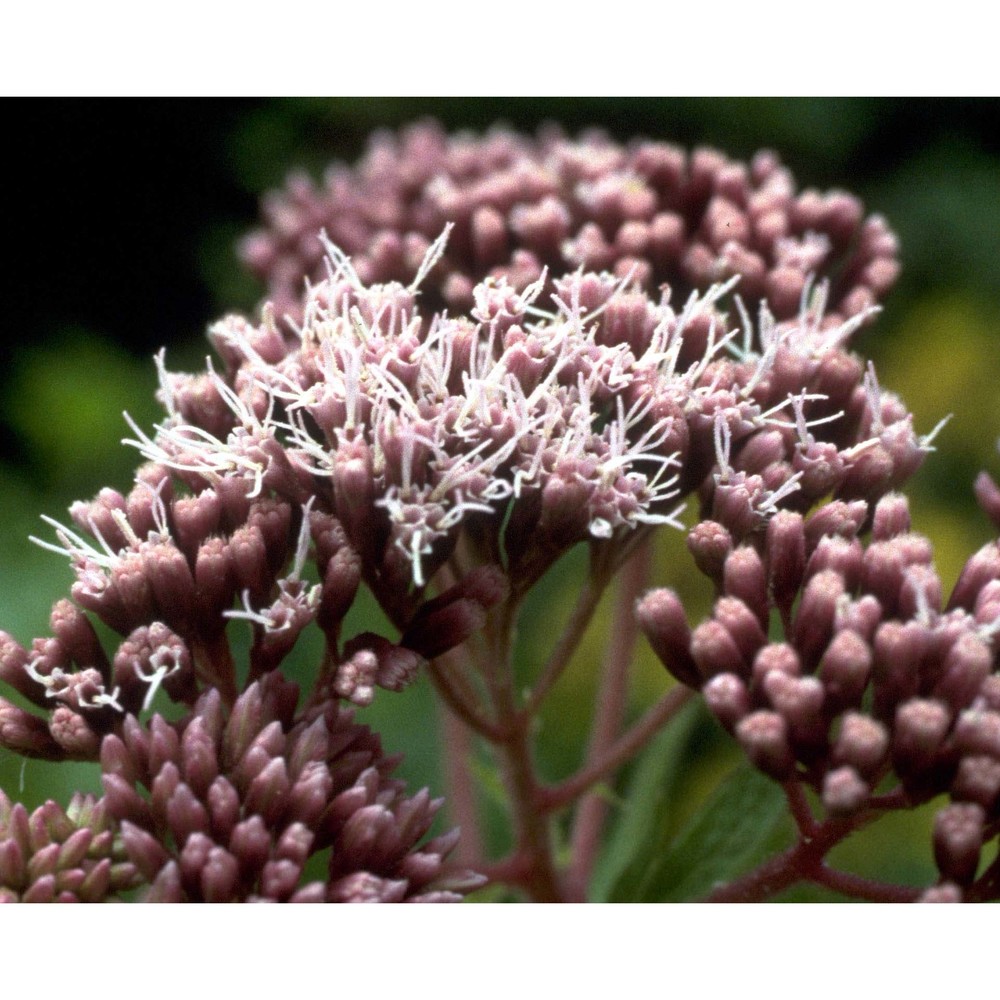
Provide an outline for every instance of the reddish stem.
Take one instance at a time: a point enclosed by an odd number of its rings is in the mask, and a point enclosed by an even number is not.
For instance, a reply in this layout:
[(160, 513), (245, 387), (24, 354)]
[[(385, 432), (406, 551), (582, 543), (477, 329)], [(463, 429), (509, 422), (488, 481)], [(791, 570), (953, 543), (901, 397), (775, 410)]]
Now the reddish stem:
[(444, 745), (446, 749), (445, 760), (445, 777), (448, 790), (447, 804), (452, 820), (461, 830), (461, 837), (456, 848), (454, 861), (461, 867), (471, 867), (484, 855), (474, 783), (470, 770), (469, 761), (473, 748), (470, 729), (446, 707), (441, 712)]
[(553, 811), (570, 804), (592, 786), (612, 773), (638, 753), (681, 708), (695, 695), (694, 691), (682, 685), (675, 685), (655, 704), (624, 734), (612, 745), (601, 759), (589, 764), (571, 777), (560, 783), (539, 790), (539, 807), (546, 811)]
[(875, 882), (828, 868), (823, 863), (823, 859), (835, 845), (852, 833), (878, 818), (878, 813), (866, 812), (849, 818), (828, 820), (821, 824), (813, 824), (813, 836), (802, 836), (798, 843), (769, 859), (750, 872), (714, 890), (705, 898), (705, 902), (763, 902), (782, 890), (800, 882), (814, 882), (860, 898), (883, 899), (887, 901), (910, 901), (918, 895), (917, 891)]
[[(627, 699), (630, 668), (637, 637), (637, 627), (634, 610), (635, 601), (647, 583), (651, 562), (651, 549), (647, 539), (626, 564), (620, 578), (613, 622), (600, 683), (597, 692), (594, 719), (586, 761), (587, 766), (601, 762), (612, 746), (621, 726)], [(571, 844), (571, 863), (567, 876), (570, 896), (586, 900), (587, 888), (600, 845), (600, 840), (608, 808), (605, 798), (591, 791), (584, 795), (579, 804), (574, 823)]]
[(811, 875), (811, 881), (851, 897), (877, 902), (912, 903), (918, 898), (922, 890), (879, 882), (849, 873), (828, 868), (821, 864)]

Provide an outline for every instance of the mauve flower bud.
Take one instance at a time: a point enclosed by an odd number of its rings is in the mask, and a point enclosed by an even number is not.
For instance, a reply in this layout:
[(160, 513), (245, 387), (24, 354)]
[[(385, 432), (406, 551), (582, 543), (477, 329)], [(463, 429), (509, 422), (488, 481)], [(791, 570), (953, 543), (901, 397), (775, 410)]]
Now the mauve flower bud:
[(960, 752), (967, 755), (986, 754), (1000, 759), (1000, 710), (985, 711), (973, 708), (962, 712), (959, 716), (955, 727), (954, 742)]
[(891, 718), (897, 705), (916, 695), (919, 687), (920, 665), (930, 646), (930, 636), (928, 630), (917, 622), (902, 623), (891, 621), (882, 624), (876, 632), (873, 643), (874, 659), (874, 713), (881, 718)]
[(199, 796), (204, 797), (211, 786), (218, 776), (218, 763), (215, 752), (214, 741), (201, 717), (195, 717), (185, 728), (181, 741), (181, 769), (185, 781)]
[(767, 467), (784, 459), (786, 452), (783, 434), (777, 430), (755, 432), (742, 443), (733, 468), (750, 473), (762, 473)]
[[(920, 544), (924, 540), (912, 535), (906, 535), (879, 542), (871, 542), (864, 555), (863, 587), (874, 595), (888, 614), (896, 612), (899, 604), (902, 586), (908, 569), (912, 564), (927, 561), (923, 559)], [(925, 554), (930, 555), (928, 548)]]
[(157, 839), (140, 827), (124, 819), (121, 823), (121, 833), (124, 847), (130, 859), (146, 880), (152, 881), (168, 859), (168, 854)]
[(824, 694), (822, 685), (816, 677), (793, 677), (781, 671), (771, 671), (763, 679), (762, 686), (772, 707), (784, 717), (788, 724), (788, 737), (800, 755), (810, 757), (825, 748), (827, 740), (827, 725), (822, 716)]
[(886, 495), (876, 504), (873, 516), (872, 527), (872, 537), (877, 540), (886, 540), (902, 534), (909, 533), (911, 524), (907, 498), (901, 494), (892, 493)]
[[(0, 747), (28, 757), (56, 760), (64, 759), (67, 751), (51, 732), (47, 721), (16, 706), (5, 699), (0, 698)], [(88, 749), (92, 746), (96, 751), (96, 746), (89, 742)]]
[(199, 611), (199, 627), (202, 632), (209, 635), (221, 632), (224, 628), (226, 620), (222, 616), (222, 611), (232, 606), (237, 584), (233, 563), (233, 553), (227, 541), (219, 537), (213, 537), (206, 540), (200, 547), (197, 554), (194, 573), (196, 590), (196, 601)]
[(117, 735), (108, 735), (102, 740), (100, 748), (100, 762), (103, 773), (116, 774), (133, 784), (137, 777), (137, 767), (125, 745)]
[(948, 602), (947, 609), (963, 608), (970, 612), (974, 609), (977, 597), (980, 591), (987, 583), (1000, 578), (1000, 550), (996, 543), (988, 543), (968, 559), (959, 576)]
[(777, 512), (768, 523), (766, 541), (768, 578), (775, 603), (784, 615), (789, 615), (803, 577), (806, 556), (804, 523), (801, 514), (783, 510)]
[(272, 576), (277, 576), (289, 556), (291, 547), (290, 537), (292, 512), (290, 505), (281, 501), (266, 499), (259, 499), (253, 502), (247, 517), (246, 527), (259, 529), (266, 553), (268, 568)]
[(426, 660), (418, 653), (401, 645), (397, 645), (374, 633), (362, 633), (345, 645), (344, 656), (354, 658), (357, 650), (369, 651), (375, 658), (374, 682), (384, 689), (395, 691), (402, 691), (414, 681), (421, 667), (426, 664)]
[(708, 680), (718, 674), (725, 673), (746, 674), (748, 665), (732, 636), (723, 625), (715, 621), (707, 621), (696, 627), (692, 633), (690, 651), (703, 680)]
[(985, 815), (981, 806), (972, 803), (951, 804), (940, 811), (935, 818), (933, 842), (935, 860), (943, 877), (961, 885), (970, 884), (975, 877), (983, 842)]
[(105, 680), (110, 680), (110, 664), (94, 628), (87, 616), (68, 600), (63, 599), (54, 603), (50, 617), (50, 627), (72, 661), (79, 669), (92, 667), (100, 671)]
[(871, 789), (852, 766), (841, 766), (827, 773), (824, 778), (822, 789), (822, 799), (824, 807), (833, 815), (848, 815), (858, 810), (865, 802)]
[(709, 709), (729, 732), (733, 732), (736, 725), (750, 711), (750, 697), (746, 686), (742, 679), (734, 674), (718, 674), (705, 684), (702, 693)]
[(926, 770), (933, 764), (943, 744), (951, 724), (951, 716), (947, 708), (939, 702), (925, 699), (913, 699), (900, 705), (896, 711), (893, 729), (892, 748), (893, 759), (896, 767), (904, 777)]
[(864, 501), (845, 502), (840, 500), (835, 500), (819, 508), (806, 519), (805, 530), (807, 552), (812, 553), (822, 536), (837, 535), (847, 538), (855, 538), (867, 516), (868, 506)]
[(838, 631), (847, 630), (855, 632), (869, 643), (883, 616), (882, 608), (877, 599), (871, 595), (863, 595), (856, 600), (844, 603), (838, 609), (836, 620), (836, 627)]
[(729, 532), (724, 526), (713, 521), (702, 521), (693, 527), (687, 537), (687, 545), (699, 570), (715, 583), (717, 587), (722, 587), (723, 568), (725, 560), (732, 550), (732, 538)]
[(261, 604), (273, 580), (269, 565), (269, 557), (261, 529), (256, 526), (245, 525), (234, 532), (229, 541), (231, 564), (238, 591), (248, 590), (252, 604)]
[(723, 588), (726, 595), (740, 599), (755, 615), (766, 631), (769, 620), (769, 612), (767, 588), (767, 579), (763, 563), (756, 550), (748, 546), (741, 546), (731, 552), (725, 561), (723, 575)]
[(506, 228), (503, 216), (493, 208), (485, 206), (476, 210), (472, 218), (472, 246), (474, 257), (481, 266), (489, 266), (502, 260), (507, 252)]
[[(154, 596), (144, 555), (139, 552), (128, 551), (122, 554), (110, 571), (111, 588), (118, 594), (123, 619), (118, 622), (116, 630), (124, 632), (151, 618), (154, 612)], [(118, 608), (108, 608), (109, 614), (116, 614)], [(122, 628), (123, 621), (128, 623), (128, 628)], [(106, 623), (112, 624), (106, 617)]]
[(221, 504), (217, 493), (211, 489), (207, 489), (196, 495), (177, 498), (170, 507), (173, 526), (173, 535), (178, 547), (192, 560), (203, 542), (218, 529), (221, 513)]
[(148, 744), (147, 759), (149, 769), (155, 773), (161, 769), (164, 765), (175, 760), (179, 751), (180, 741), (177, 731), (160, 716), (156, 715), (150, 720), (148, 728)]
[(759, 697), (762, 691), (765, 678), (773, 671), (779, 672), (791, 677), (797, 677), (801, 675), (801, 663), (795, 650), (786, 643), (772, 643), (759, 650), (753, 662), (751, 674), (752, 681), (751, 692), (755, 699)]
[[(814, 377), (813, 391), (824, 395), (826, 399), (822, 406), (828, 410), (830, 415), (847, 410), (853, 393), (863, 377), (864, 365), (859, 357), (842, 350), (828, 352), (823, 356)], [(836, 438), (837, 442), (847, 442), (847, 439), (840, 436), (846, 429), (845, 422), (837, 424), (838, 432)], [(858, 441), (856, 437), (848, 441), (852, 445)], [(867, 307), (863, 306), (854, 313), (862, 312)]]
[(956, 640), (946, 656), (942, 673), (934, 688), (933, 696), (949, 704), (956, 713), (969, 705), (978, 694), (982, 684), (992, 671), (993, 655), (990, 646), (974, 633), (965, 633)]
[(808, 581), (795, 616), (793, 631), (793, 642), (801, 657), (804, 665), (808, 670), (814, 670), (831, 639), (838, 603), (844, 593), (844, 582), (837, 572), (825, 571), (818, 574)]
[(821, 538), (809, 559), (805, 572), (806, 579), (827, 570), (836, 572), (841, 577), (846, 591), (854, 591), (857, 587), (862, 575), (864, 551), (860, 541), (856, 538), (849, 540), (839, 536), (830, 536)]
[(144, 566), (159, 613), (158, 617), (176, 629), (183, 630), (188, 626), (196, 609), (196, 598), (195, 581), (187, 559), (183, 553), (172, 544), (161, 543), (151, 546), (143, 552)]
[(370, 705), (374, 698), (378, 661), (376, 654), (369, 649), (360, 649), (338, 666), (332, 689), (337, 696), (344, 698), (359, 706)]
[(210, 827), (207, 811), (187, 784), (182, 782), (176, 788), (167, 803), (167, 823), (176, 844), (184, 845), (193, 834), (206, 834)]
[(126, 510), (126, 499), (117, 489), (105, 488), (100, 491), (95, 499), (89, 502), (78, 502), (71, 505), (69, 512), (76, 525), (86, 533), (93, 534), (96, 530), (112, 550), (119, 551), (127, 547), (128, 541), (121, 527), (114, 517), (114, 513), (124, 514)]
[(736, 736), (751, 762), (762, 771), (777, 780), (782, 781), (789, 777), (794, 767), (795, 760), (787, 739), (787, 725), (784, 718), (778, 713), (769, 711), (757, 711), (745, 717), (736, 727)]
[(850, 630), (842, 630), (835, 634), (823, 654), (818, 667), (817, 673), (824, 686), (828, 707), (835, 712), (850, 707), (859, 705), (871, 675), (873, 659), (870, 647), (860, 635)]
[(886, 759), (889, 747), (889, 734), (885, 726), (867, 716), (857, 712), (849, 712), (844, 715), (840, 731), (834, 744), (833, 759), (836, 763), (849, 765), (861, 775), (870, 776), (874, 775)]
[(673, 591), (661, 588), (649, 592), (637, 602), (635, 614), (638, 623), (654, 652), (671, 674), (684, 684), (696, 688), (701, 687), (701, 677), (690, 651), (691, 633), (682, 603)]
[(46, 690), (33, 679), (25, 669), (31, 658), (26, 650), (8, 633), (0, 631), (0, 680), (7, 684), (21, 695), (42, 708), (49, 708)]
[(61, 749), (60, 759), (94, 760), (99, 752), (101, 737), (81, 715), (66, 705), (61, 705), (52, 712), (48, 726), (50, 734)]
[(723, 597), (716, 602), (713, 613), (714, 620), (723, 626), (733, 639), (744, 661), (748, 664), (752, 662), (757, 650), (766, 644), (767, 638), (757, 618), (742, 601), (733, 597)]
[(990, 814), (1000, 796), (1000, 761), (990, 756), (978, 755), (964, 757), (960, 760), (957, 772), (951, 787), (951, 793), (953, 798), (977, 803)]

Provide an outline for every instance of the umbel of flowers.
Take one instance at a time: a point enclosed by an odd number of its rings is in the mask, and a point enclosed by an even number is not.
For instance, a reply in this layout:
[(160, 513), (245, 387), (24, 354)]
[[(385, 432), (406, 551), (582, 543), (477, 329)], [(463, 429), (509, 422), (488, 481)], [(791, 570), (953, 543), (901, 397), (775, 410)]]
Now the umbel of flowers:
[[(697, 690), (757, 767), (783, 785), (801, 834), (797, 844), (715, 896), (752, 899), (805, 879), (868, 898), (915, 898), (916, 891), (875, 886), (826, 867), (828, 849), (884, 812), (950, 794), (934, 831), (941, 880), (927, 898), (991, 898), (1000, 888), (977, 864), (1000, 809), (1000, 707), (992, 642), (1000, 606), (1000, 557), (993, 546), (973, 557), (946, 605), (925, 538), (911, 532), (902, 486), (932, 448), (904, 406), (849, 347), (895, 274), (893, 236), (847, 195), (800, 194), (772, 155), (745, 167), (712, 153), (546, 136), (534, 143), (501, 131), (481, 140), (448, 139), (424, 125), (398, 139), (380, 138), (358, 171), (334, 170), (323, 194), (297, 181), (267, 209), (272, 227), (244, 244), (277, 298), (255, 319), (229, 315), (208, 330), (217, 358), (196, 374), (172, 373), (158, 356), (163, 422), (129, 440), (145, 460), (128, 495), (106, 488), (40, 542), (69, 558), (76, 582), (51, 613), (51, 635), (25, 646), (0, 634), (0, 746), (31, 757), (100, 761), (105, 796), (35, 812), (0, 801), (0, 890), (7, 899), (96, 899), (134, 891), (147, 900), (454, 900), (489, 879), (540, 900), (584, 899), (607, 808), (592, 786), (615, 775)], [(598, 693), (592, 742), (578, 772), (552, 785), (538, 776), (532, 747), (539, 709), (579, 645), (600, 595), (623, 566), (616, 617), (620, 634)], [(377, 736), (352, 718), (380, 689), (401, 692), (426, 668), (447, 709), (451, 807), (464, 832), (429, 835), (441, 799), (407, 794)], [(573, 616), (526, 692), (515, 676), (513, 637), (525, 596), (562, 554), (585, 543), (591, 560)], [(678, 528), (685, 501), (701, 512), (687, 539), (694, 561), (719, 591), (712, 618), (692, 629), (675, 594), (644, 588), (648, 537), (659, 524)], [(482, 856), (468, 767), (473, 735), (496, 756), (509, 801), (513, 848), (500, 860)], [(679, 682), (630, 729), (622, 725), (631, 643), (639, 627)], [(364, 586), (392, 622), (393, 635), (345, 634), (344, 618)], [(320, 630), (325, 650), (311, 691), (290, 681), (302, 630)], [(556, 860), (553, 819), (573, 808), (570, 863)], [(982, 479), (980, 500), (1000, 521), (1000, 489)], [(246, 658), (234, 652), (239, 629), (251, 634)], [(352, 257), (313, 229), (323, 224)], [(106, 649), (94, 621), (117, 637)]]

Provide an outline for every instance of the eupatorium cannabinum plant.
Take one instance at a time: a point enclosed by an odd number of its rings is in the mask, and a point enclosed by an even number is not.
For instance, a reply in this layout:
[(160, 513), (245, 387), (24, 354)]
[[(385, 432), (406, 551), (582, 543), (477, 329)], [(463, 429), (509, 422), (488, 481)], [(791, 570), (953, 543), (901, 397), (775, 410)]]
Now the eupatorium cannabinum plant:
[[(299, 175), (265, 201), (265, 225), (242, 242), (243, 259), (266, 283), (269, 297), (256, 317), (226, 316), (208, 329), (215, 356), (200, 373), (175, 373), (157, 356), (163, 421), (128, 438), (144, 461), (127, 493), (107, 487), (36, 541), (69, 559), (76, 581), (51, 612), (51, 634), (26, 645), (0, 634), (0, 746), (29, 757), (100, 762), (104, 794), (28, 810), (0, 794), (0, 899), (50, 901), (450, 901), (489, 884), (534, 901), (586, 900), (608, 824), (608, 785), (698, 696), (762, 776), (748, 788), (779, 789), (796, 832), (759, 864), (709, 888), (709, 900), (762, 900), (803, 881), (874, 900), (984, 900), (1000, 896), (999, 866), (979, 861), (1000, 828), (1000, 687), (994, 642), (1000, 620), (1000, 549), (993, 543), (971, 556), (951, 594), (944, 594), (927, 539), (913, 529), (903, 488), (933, 447), (854, 345), (897, 275), (896, 242), (887, 224), (846, 193), (801, 191), (772, 152), (741, 165), (714, 151), (556, 134), (450, 137), (426, 123), (398, 135), (377, 135), (358, 167), (333, 166), (320, 186)], [(591, 737), (574, 774), (542, 776), (536, 758), (539, 719), (607, 589), (616, 590), (612, 638), (596, 689)], [(353, 712), (402, 691), (426, 673), (441, 699), (449, 827), (431, 830), (445, 799), (405, 789), (379, 739)], [(885, 814), (939, 800), (930, 846), (941, 877), (921, 889), (875, 882), (832, 866), (829, 851)], [(575, 606), (543, 663), (520, 662), (514, 640), (524, 610), (559, 559), (580, 546), (589, 554)], [(677, 594), (652, 578), (651, 542), (657, 531), (686, 532), (690, 563), (716, 590), (711, 616), (695, 624)], [(634, 723), (625, 723), (630, 669), (641, 634), (665, 665), (661, 695)], [(484, 841), (478, 788), (486, 760), (500, 775), (510, 848), (496, 857)], [(345, 619), (365, 591), (378, 603), (389, 627), (357, 632)], [(981, 505), (1000, 528), (1000, 489), (985, 475), (975, 486)], [(297, 640), (306, 629), (323, 635), (321, 663), (303, 664)]]

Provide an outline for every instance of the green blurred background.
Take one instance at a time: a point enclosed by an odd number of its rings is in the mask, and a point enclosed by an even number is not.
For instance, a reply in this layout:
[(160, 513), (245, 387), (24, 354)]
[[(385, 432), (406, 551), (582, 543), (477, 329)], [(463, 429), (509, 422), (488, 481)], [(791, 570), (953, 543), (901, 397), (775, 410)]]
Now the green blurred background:
[[(257, 199), (296, 166), (318, 174), (331, 159), (356, 160), (371, 130), (434, 115), (451, 128), (483, 129), (500, 120), (527, 131), (554, 120), (571, 132), (595, 125), (624, 140), (636, 135), (713, 146), (741, 158), (764, 146), (778, 150), (803, 187), (846, 188), (887, 217), (902, 241), (903, 274), (879, 321), (858, 346), (875, 359), (881, 383), (907, 400), (923, 433), (954, 412), (910, 494), (916, 527), (932, 537), (946, 587), (954, 580), (966, 556), (992, 536), (972, 500), (971, 483), (980, 468), (1000, 471), (996, 453), (1000, 272), (1000, 103), (994, 100), (836, 99), (380, 99), (5, 101), (4, 207), (8, 244), (3, 271), (5, 329), (0, 347), (0, 625), (24, 643), (47, 632), (48, 610), (71, 580), (63, 562), (26, 541), (29, 534), (46, 534), (39, 513), (63, 519), (67, 505), (108, 485), (127, 489), (136, 455), (118, 443), (126, 431), (122, 409), (146, 427), (157, 418), (153, 351), (166, 344), (170, 369), (193, 369), (203, 364), (205, 325), (225, 311), (254, 309), (262, 289), (236, 263), (233, 241), (255, 223)], [(642, 841), (666, 850), (684, 840), (683, 825), (736, 760), (717, 730), (694, 710), (684, 726), (665, 736), (629, 778), (660, 799), (671, 819), (636, 811), (621, 787), (608, 790), (617, 827), (599, 871), (598, 886), (611, 895)], [(554, 694), (540, 734), (541, 769), (552, 780), (569, 772), (582, 752), (609, 610), (602, 608), (582, 655)], [(383, 694), (369, 713), (390, 750), (408, 753), (402, 771), (412, 783), (443, 791), (436, 715), (431, 692), (422, 684), (401, 695)], [(843, 849), (840, 862), (857, 871), (922, 884), (933, 876), (926, 836), (930, 813), (925, 810)], [(29, 804), (66, 796), (73, 787), (97, 788), (94, 769), (24, 763), (0, 750), (0, 786)], [(523, 626), (522, 655), (529, 663), (544, 657), (548, 634), (541, 625), (569, 612), (579, 553), (544, 582)], [(694, 618), (709, 598), (690, 578), (682, 538), (666, 536), (657, 554), (657, 579), (687, 593)], [(664, 672), (643, 653), (631, 705), (636, 713), (665, 687)], [(677, 889), (661, 871), (645, 878), (648, 898), (669, 898)], [(495, 778), (484, 760), (481, 772), (485, 814), (495, 817)], [(361, 629), (371, 609), (351, 613)], [(797, 892), (788, 898), (833, 898)]]

